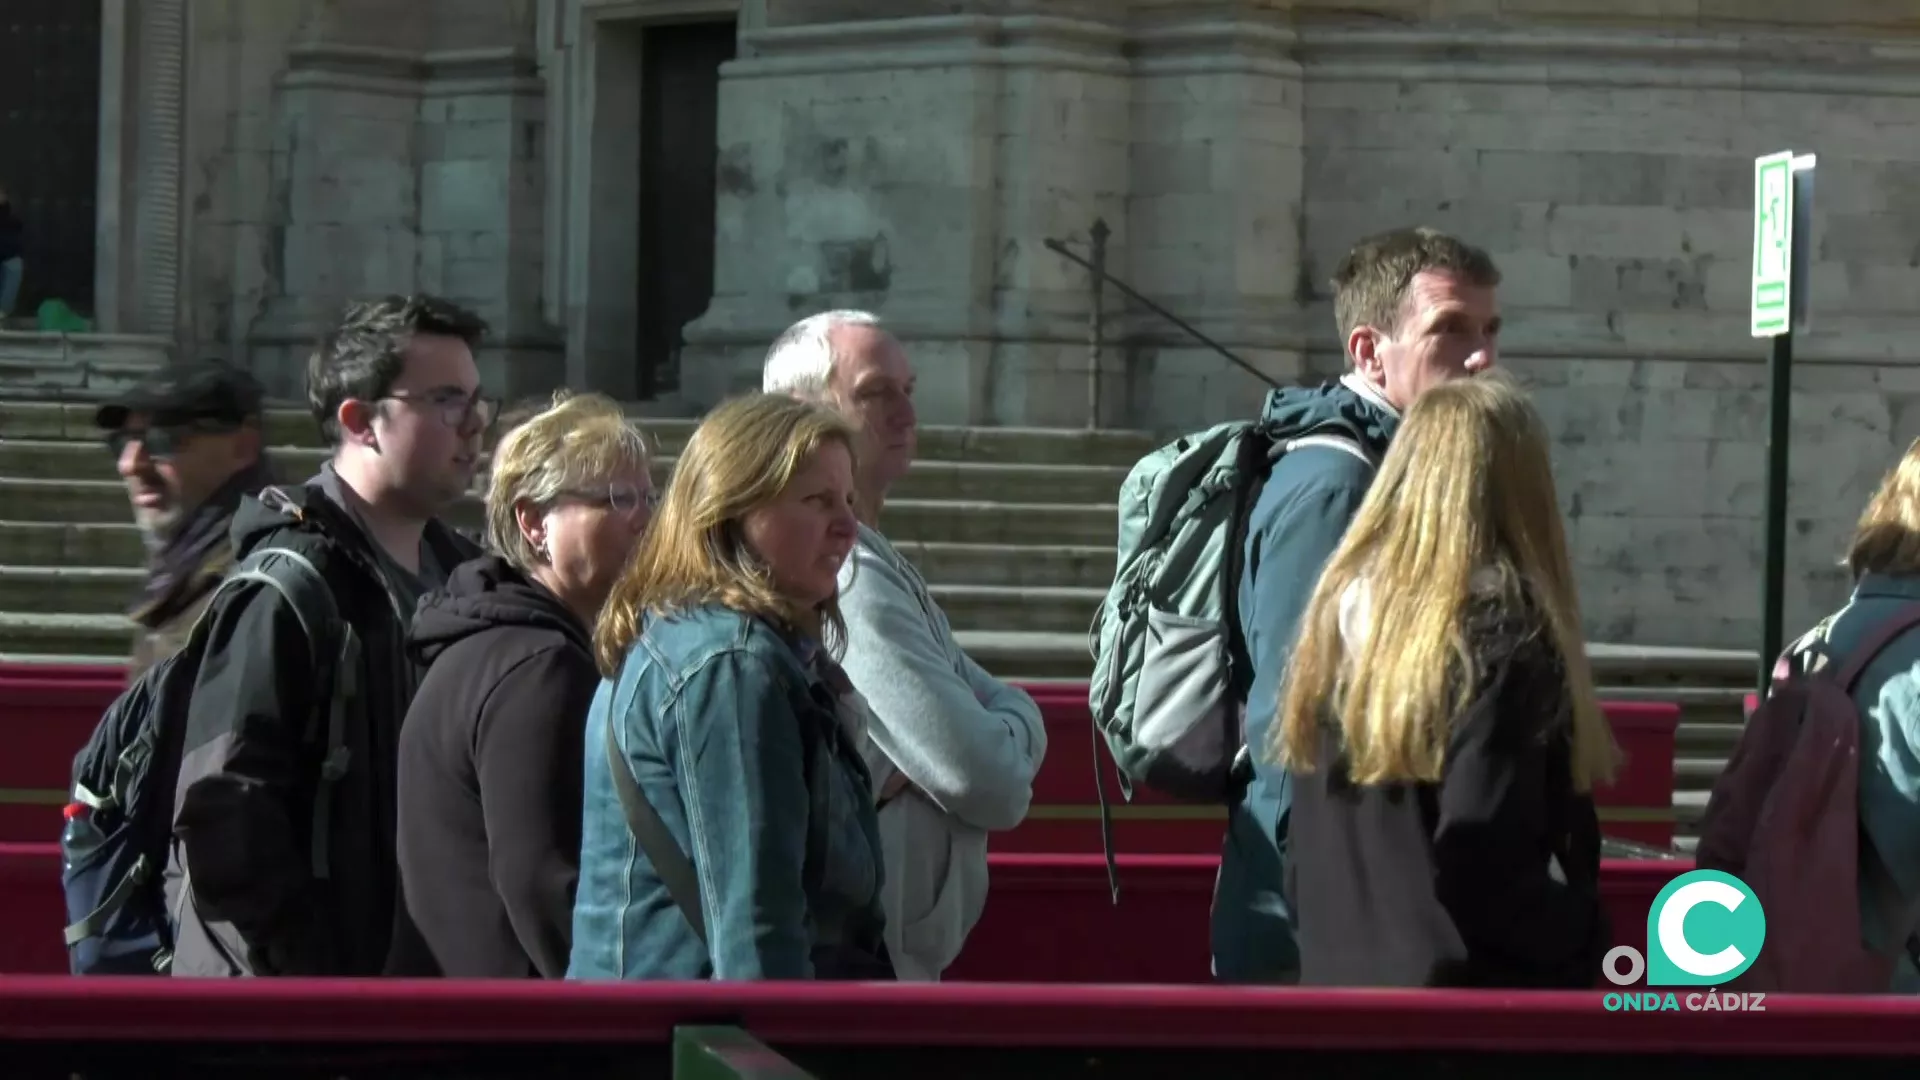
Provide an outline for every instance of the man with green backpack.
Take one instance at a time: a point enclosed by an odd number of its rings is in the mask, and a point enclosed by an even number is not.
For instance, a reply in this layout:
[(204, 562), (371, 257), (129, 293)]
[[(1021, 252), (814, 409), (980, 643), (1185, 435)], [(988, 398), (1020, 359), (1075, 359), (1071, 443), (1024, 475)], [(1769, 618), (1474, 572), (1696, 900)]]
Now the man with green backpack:
[(1092, 712), (1124, 777), (1178, 798), (1227, 805), (1228, 821), (1213, 909), (1212, 946), (1215, 977), (1228, 982), (1291, 982), (1297, 975), (1298, 955), (1283, 889), (1291, 779), (1263, 757), (1296, 624), (1322, 570), (1356, 512), (1406, 408), (1428, 387), (1491, 369), (1497, 361), (1499, 272), (1488, 253), (1430, 228), (1394, 230), (1362, 240), (1333, 274), (1334, 306), (1348, 367), (1342, 378), (1322, 386), (1272, 390), (1258, 421), (1229, 423), (1177, 441), (1143, 460), (1122, 486), (1119, 572), (1095, 625)]

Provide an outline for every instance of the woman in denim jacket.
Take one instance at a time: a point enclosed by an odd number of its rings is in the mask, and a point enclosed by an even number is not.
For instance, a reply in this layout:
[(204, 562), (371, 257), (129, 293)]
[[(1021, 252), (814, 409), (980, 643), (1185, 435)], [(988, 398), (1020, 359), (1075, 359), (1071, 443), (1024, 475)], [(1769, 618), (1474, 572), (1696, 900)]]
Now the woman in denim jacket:
[[(577, 979), (730, 979), (891, 978), (882, 936), (882, 867), (872, 775), (862, 757), (864, 712), (831, 656), (845, 638), (836, 605), (838, 571), (856, 542), (852, 432), (830, 411), (782, 396), (755, 394), (722, 404), (693, 433), (653, 524), (604, 608), (594, 638), (603, 681), (588, 718), (582, 852), (568, 976)], [(674, 845), (691, 863), (697, 896), (676, 897), (630, 826), (616, 786), (615, 766), (627, 769)]]

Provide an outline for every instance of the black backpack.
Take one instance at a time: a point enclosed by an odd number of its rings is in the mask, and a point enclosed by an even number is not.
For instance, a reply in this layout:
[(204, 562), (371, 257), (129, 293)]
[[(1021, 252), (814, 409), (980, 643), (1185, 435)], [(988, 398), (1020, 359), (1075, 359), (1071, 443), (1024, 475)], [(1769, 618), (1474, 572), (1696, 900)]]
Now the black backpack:
[[(173, 931), (162, 888), (171, 843), (176, 790), (191, 697), (219, 603), (227, 591), (245, 583), (262, 583), (281, 593), (299, 617), (311, 647), (317, 686), (326, 688), (337, 673), (343, 682), (317, 698), (330, 704), (326, 719), (326, 752), (314, 810), (314, 836), (326, 836), (331, 789), (345, 770), (344, 731), (359, 638), (341, 618), (328, 582), (304, 556), (280, 547), (254, 551), (221, 580), (193, 627), (183, 648), (148, 669), (114, 701), (75, 760), (67, 823), (62, 835), (63, 886), (70, 923), (64, 931), (73, 975), (167, 974), (170, 968)], [(317, 708), (307, 731), (310, 743), (319, 741), (321, 717)]]

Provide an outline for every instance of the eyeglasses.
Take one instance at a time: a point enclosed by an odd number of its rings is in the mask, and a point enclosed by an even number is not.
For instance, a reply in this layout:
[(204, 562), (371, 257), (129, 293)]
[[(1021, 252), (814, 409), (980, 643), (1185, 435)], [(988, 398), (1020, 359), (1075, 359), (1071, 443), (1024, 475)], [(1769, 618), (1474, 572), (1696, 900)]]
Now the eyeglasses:
[(108, 433), (104, 440), (107, 448), (116, 461), (122, 458), (131, 444), (140, 443), (146, 456), (156, 459), (169, 459), (176, 455), (184, 444), (196, 435), (225, 433), (235, 430), (229, 426), (210, 424), (187, 424), (118, 429)]
[(643, 504), (651, 511), (657, 508), (661, 497), (658, 489), (650, 487), (643, 491), (630, 483), (611, 483), (603, 487), (594, 487), (567, 491), (562, 495), (595, 505), (605, 507), (624, 515), (631, 515)]
[(456, 388), (447, 388), (422, 394), (394, 393), (386, 395), (382, 400), (395, 400), (421, 408), (436, 416), (449, 428), (460, 429), (477, 420), (481, 431), (489, 430), (499, 413), (500, 399), (484, 396), (477, 390), (471, 394)]

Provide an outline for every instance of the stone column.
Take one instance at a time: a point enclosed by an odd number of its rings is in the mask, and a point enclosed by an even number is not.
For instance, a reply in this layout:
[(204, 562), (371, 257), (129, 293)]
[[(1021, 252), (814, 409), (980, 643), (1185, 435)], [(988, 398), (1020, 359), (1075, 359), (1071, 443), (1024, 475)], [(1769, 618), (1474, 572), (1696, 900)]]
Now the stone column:
[[(1133, 285), (1277, 382), (1294, 382), (1305, 366), (1301, 300), (1320, 288), (1330, 268), (1303, 258), (1301, 77), (1286, 5), (1269, 2), (1152, 0), (1133, 5), (1132, 180), (1125, 270)], [(1126, 372), (1131, 390), (1128, 423), (1145, 427), (1169, 419), (1183, 425), (1208, 424), (1255, 414), (1268, 384), (1150, 311), (1134, 307), (1124, 322)]]
[(706, 404), (734, 389), (757, 384), (759, 362), (770, 339), (797, 316), (830, 307), (859, 306), (880, 310), (910, 347), (920, 374), (922, 415), (927, 422), (1084, 422), (1085, 385), (1085, 275), (1040, 246), (1045, 238), (1080, 236), (1097, 216), (1118, 227), (1125, 200), (1125, 72), (1120, 31), (1104, 23), (1047, 17), (968, 14), (988, 5), (960, 5), (963, 14), (907, 18), (857, 17), (843, 5), (815, 5), (833, 21), (803, 22), (804, 9), (769, 3), (765, 29), (741, 34), (744, 58), (722, 69), (716, 295), (707, 315), (689, 327), (681, 386), (692, 404)]
[(428, 75), (420, 110), (419, 177), (419, 289), (447, 296), (476, 309), (494, 330), (480, 357), (482, 380), (489, 389), (514, 397), (545, 391), (567, 382), (563, 341), (542, 310), (545, 249), (545, 103), (528, 24), (508, 27), (510, 43), (432, 52), (425, 57)]
[(395, 292), (432, 291), (471, 306), (491, 322), (494, 333), (478, 358), (486, 385), (514, 397), (563, 383), (559, 339), (541, 316), (544, 104), (536, 68), (533, 4), (516, 0), (480, 7), (454, 1), (397, 7), (380, 0), (336, 0), (314, 7), (291, 48), (281, 77), (274, 182), (283, 224), (277, 285), (251, 335), (258, 371), (282, 392), (298, 393), (307, 351), (352, 299)]
[(175, 336), (180, 302), (182, 230), (181, 180), (186, 132), (184, 104), (190, 30), (186, 0), (103, 0), (102, 67), (96, 279), (96, 328), (105, 332)]
[(277, 280), (270, 282), (266, 302), (250, 333), (254, 370), (272, 391), (298, 398), (304, 396), (304, 365), (310, 349), (351, 298), (412, 290), (418, 251), (419, 205), (416, 139), (421, 87), (426, 73), (419, 54), (431, 28), (430, 10), (420, 5), (392, 5), (376, 0), (330, 0), (307, 7), (307, 20), (294, 37), (278, 85), (272, 181), (280, 229)]

